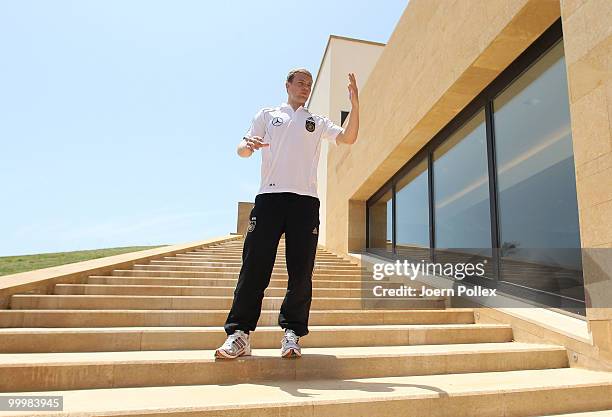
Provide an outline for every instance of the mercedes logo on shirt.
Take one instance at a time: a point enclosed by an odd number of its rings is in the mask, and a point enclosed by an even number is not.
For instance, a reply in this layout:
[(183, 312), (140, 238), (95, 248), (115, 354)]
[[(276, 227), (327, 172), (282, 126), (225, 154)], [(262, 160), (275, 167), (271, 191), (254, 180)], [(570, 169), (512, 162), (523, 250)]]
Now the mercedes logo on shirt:
[(284, 120), (280, 117), (275, 117), (272, 121), (272, 125), (275, 126), (279, 126), (283, 124)]

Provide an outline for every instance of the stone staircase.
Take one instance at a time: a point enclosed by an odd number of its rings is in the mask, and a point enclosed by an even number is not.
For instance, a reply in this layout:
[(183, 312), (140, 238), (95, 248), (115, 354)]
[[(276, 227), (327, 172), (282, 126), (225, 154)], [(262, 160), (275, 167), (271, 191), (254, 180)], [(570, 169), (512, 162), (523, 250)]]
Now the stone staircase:
[(313, 280), (314, 293), (310, 319), (310, 334), (302, 339), (303, 358), (282, 360), (279, 356), (282, 332), (276, 324), (287, 281), (282, 240), (257, 330), (252, 335), (253, 356), (231, 361), (214, 360), (213, 351), (226, 339), (222, 326), (228, 313), (241, 262), (242, 240), (235, 240), (166, 257), (104, 276), (91, 275), (82, 284), (57, 284), (53, 294), (13, 294), (9, 309), (0, 310), (0, 389), (3, 395), (63, 395), (64, 412), (0, 412), (0, 416), (34, 415), (77, 416), (420, 416), (446, 417), (567, 415), (604, 416), (611, 412), (573, 413), (612, 409), (612, 374), (570, 367), (564, 347), (514, 342), (511, 326), (475, 323), (474, 312), (468, 309), (445, 309), (444, 299), (418, 298), (403, 302), (411, 309), (362, 309), (361, 269), (357, 265), (319, 248)]

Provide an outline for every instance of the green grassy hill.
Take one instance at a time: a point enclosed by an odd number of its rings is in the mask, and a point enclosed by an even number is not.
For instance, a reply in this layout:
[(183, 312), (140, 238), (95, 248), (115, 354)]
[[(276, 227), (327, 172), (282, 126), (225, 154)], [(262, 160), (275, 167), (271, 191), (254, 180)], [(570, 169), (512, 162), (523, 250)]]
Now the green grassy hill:
[(140, 246), (111, 248), (88, 250), (53, 253), (48, 253), (29, 255), (0, 257), (0, 276), (35, 270), (55, 266), (115, 255), (160, 247), (166, 245), (160, 245), (156, 246)]

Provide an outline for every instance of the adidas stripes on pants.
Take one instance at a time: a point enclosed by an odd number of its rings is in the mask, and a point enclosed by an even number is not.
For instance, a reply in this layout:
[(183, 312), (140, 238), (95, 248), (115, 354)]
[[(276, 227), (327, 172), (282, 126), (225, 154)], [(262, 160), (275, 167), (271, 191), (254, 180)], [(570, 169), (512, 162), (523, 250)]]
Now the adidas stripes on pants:
[(234, 295), (233, 303), (224, 327), (227, 334), (231, 334), (236, 330), (250, 331), (255, 330), (261, 311), (264, 292), (269, 284), (281, 235), (285, 233), (286, 260), (288, 275), (288, 288), (279, 313), (278, 323), (282, 328), (291, 329), (299, 336), (308, 335), (308, 320), (312, 297), (312, 273), (314, 266), (318, 236), (320, 203), (318, 198), (292, 193), (265, 193), (257, 195), (254, 207), (251, 212), (249, 228), (245, 238), (242, 256), (243, 262)]

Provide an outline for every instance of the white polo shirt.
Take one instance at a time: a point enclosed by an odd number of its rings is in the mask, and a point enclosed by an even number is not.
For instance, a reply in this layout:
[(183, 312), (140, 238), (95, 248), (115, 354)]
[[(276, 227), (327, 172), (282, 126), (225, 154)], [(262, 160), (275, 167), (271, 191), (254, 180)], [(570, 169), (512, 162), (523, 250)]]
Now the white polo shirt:
[(327, 118), (312, 114), (306, 109), (301, 106), (295, 111), (289, 104), (283, 103), (280, 107), (262, 109), (255, 116), (250, 127), (245, 136), (260, 136), (270, 146), (259, 148), (262, 153), (261, 178), (261, 184), (258, 194), (267, 193), (289, 192), (317, 197), (317, 170), (321, 144), (322, 139), (336, 144), (338, 134), (344, 131), (342, 127), (336, 125)]

